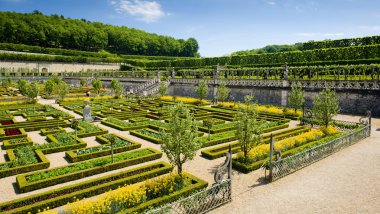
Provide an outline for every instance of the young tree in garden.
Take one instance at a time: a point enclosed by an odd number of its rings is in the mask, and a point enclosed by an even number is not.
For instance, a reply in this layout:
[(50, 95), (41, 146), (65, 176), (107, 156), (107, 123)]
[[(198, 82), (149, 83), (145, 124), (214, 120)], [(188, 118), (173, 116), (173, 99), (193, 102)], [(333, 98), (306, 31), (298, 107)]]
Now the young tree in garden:
[(217, 90), (217, 96), (218, 100), (222, 101), (223, 102), (228, 98), (230, 91), (230, 90), (223, 81), (219, 86)]
[(239, 145), (243, 154), (244, 162), (248, 162), (248, 154), (251, 150), (253, 148), (259, 144), (262, 139), (262, 134), (261, 122), (256, 119), (258, 115), (256, 106), (253, 102), (253, 96), (245, 96), (245, 105), (240, 107), (237, 113), (235, 118), (236, 136), (238, 140)]
[(80, 84), (82, 87), (85, 86), (86, 81), (84, 80), (86, 79), (81, 78), (80, 80)]
[(158, 90), (161, 97), (166, 95), (168, 90), (168, 86), (166, 82), (165, 81), (161, 81), (159, 84), (159, 86)]
[(195, 139), (197, 136), (197, 125), (193, 117), (190, 113), (189, 109), (186, 108), (182, 102), (180, 102), (169, 108), (169, 117), (170, 119), (167, 130), (163, 130), (161, 137), (162, 142), (161, 147), (162, 151), (166, 154), (169, 160), (173, 165), (177, 166), (177, 170), (179, 174), (182, 173), (183, 164), (188, 160), (192, 160), (195, 155), (197, 150), (201, 148), (201, 143)]
[(44, 87), (44, 91), (46, 92), (49, 97), (50, 97), (54, 90), (55, 84), (54, 80), (50, 79), (48, 79), (45, 83)]
[(61, 99), (62, 100), (63, 100), (67, 93), (68, 95), (69, 91), (69, 87), (66, 82), (62, 81), (60, 81), (57, 88), (58, 88), (58, 94)]
[(340, 111), (338, 98), (337, 100), (335, 92), (329, 89), (325, 89), (319, 93), (315, 98), (313, 102), (313, 117), (318, 120), (322, 122), (323, 125), (327, 127), (329, 125), (332, 120), (333, 116), (337, 115)]
[(2, 83), (2, 87), (4, 87), (7, 91), (8, 89), (12, 84), (12, 79), (9, 77), (5, 79), (3, 79), (1, 85)]
[(29, 83), (26, 85), (27, 95), (31, 100), (31, 102), (35, 103), (38, 95), (39, 95), (39, 91), (37, 82), (31, 82), (33, 83)]
[(102, 88), (102, 84), (101, 80), (97, 79), (93, 79), (92, 81), (92, 85), (95, 89), (96, 90), (98, 95), (100, 94), (100, 89)]
[(110, 84), (112, 89), (114, 90), (116, 87), (116, 85), (120, 82), (116, 79), (112, 79), (111, 83)]
[(118, 81), (116, 85), (115, 84), (114, 93), (117, 98), (118, 98), (123, 94), (124, 90), (123, 85)]
[(208, 94), (208, 86), (205, 81), (202, 80), (202, 82), (201, 80), (196, 88), (196, 93), (198, 96), (200, 100), (201, 103), (202, 101)]
[(75, 129), (75, 140), (77, 137), (77, 130), (79, 125), (79, 121), (80, 120), (74, 119), (71, 124), (71, 127)]
[(302, 90), (302, 86), (300, 82), (297, 82), (291, 86), (291, 91), (289, 94), (288, 100), (289, 104), (293, 109), (294, 107), (295, 114), (298, 108), (299, 109), (300, 109), (304, 102), (304, 91)]
[(26, 96), (27, 94), (27, 87), (28, 83), (27, 81), (23, 79), (19, 79), (17, 83), (18, 87), (19, 90), (22, 95)]

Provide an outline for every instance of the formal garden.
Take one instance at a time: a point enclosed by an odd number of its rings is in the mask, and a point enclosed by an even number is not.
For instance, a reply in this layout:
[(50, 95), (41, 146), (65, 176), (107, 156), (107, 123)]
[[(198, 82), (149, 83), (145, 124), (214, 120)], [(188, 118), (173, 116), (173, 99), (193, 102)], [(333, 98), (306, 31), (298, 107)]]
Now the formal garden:
[[(313, 102), (313, 107), (310, 111), (302, 110), (304, 92), (300, 84), (293, 84), (289, 97), (290, 108), (257, 104), (253, 96), (247, 96), (241, 103), (226, 101), (230, 91), (225, 84), (218, 85), (218, 103), (205, 99), (208, 92), (208, 85), (202, 81), (193, 89), (198, 98), (171, 96), (167, 96), (168, 86), (164, 80), (159, 85), (159, 95), (151, 96), (136, 96), (124, 93), (120, 83), (117, 79), (112, 80), (110, 89), (103, 89), (101, 80), (93, 79), (91, 86), (82, 85), (79, 90), (70, 87), (61, 78), (51, 78), (43, 83), (31, 82), (21, 80), (14, 82), (10, 79), (4, 79), (2, 95), (20, 98), (1, 101), (0, 109), (0, 138), (1, 144), (0, 185), (4, 186), (0, 203), (0, 211), (7, 213), (112, 213), (171, 212), (165, 205), (200, 191), (207, 192), (208, 186), (223, 185), (221, 174), (216, 170), (214, 185), (209, 180), (189, 173), (186, 164), (194, 159), (204, 163), (215, 160), (220, 166), (227, 152), (227, 160), (220, 170), (227, 170), (230, 178), (231, 168), (239, 172), (246, 173), (261, 169), (270, 170), (270, 176), (266, 178), (273, 181), (297, 169), (297, 161), (291, 158), (306, 152), (312, 157), (310, 151), (326, 147), (334, 147), (334, 142), (353, 136), (357, 136), (351, 143), (368, 135), (368, 122), (354, 123), (333, 120), (332, 117), (339, 113), (339, 106), (333, 90), (327, 89), (320, 92)], [(181, 205), (188, 212), (200, 212), (205, 207), (209, 207), (212, 202), (202, 201), (198, 198), (196, 203), (183, 201)], [(94, 92), (92, 96), (77, 96), (78, 91), (85, 95), (88, 91)], [(231, 200), (227, 192), (226, 200), (218, 199), (220, 205)], [(286, 168), (285, 164), (293, 163), (292, 167)], [(282, 166), (280, 170), (276, 167), (280, 162)], [(208, 169), (197, 166), (204, 171)]]

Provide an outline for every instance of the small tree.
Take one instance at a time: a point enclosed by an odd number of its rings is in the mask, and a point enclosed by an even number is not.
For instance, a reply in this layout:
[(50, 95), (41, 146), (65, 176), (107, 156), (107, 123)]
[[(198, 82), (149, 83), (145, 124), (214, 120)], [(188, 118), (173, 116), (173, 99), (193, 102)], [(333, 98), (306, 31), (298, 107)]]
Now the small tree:
[(82, 87), (85, 86), (86, 81), (84, 81), (86, 80), (82, 78), (81, 80), (80, 78), (80, 84)]
[(235, 120), (236, 134), (240, 148), (243, 153), (244, 162), (248, 162), (248, 154), (251, 150), (253, 148), (259, 144), (262, 138), (261, 134), (262, 132), (261, 123), (257, 119), (257, 115), (258, 115), (256, 106), (253, 102), (253, 96), (245, 96), (245, 106), (240, 106), (239, 110), (236, 115)]
[(323, 125), (327, 127), (330, 123), (331, 122), (333, 117), (338, 114), (340, 110), (339, 106), (339, 102), (337, 98), (336, 97), (335, 91), (333, 91), (329, 89), (325, 89), (319, 93), (315, 98), (313, 102), (313, 117), (318, 120), (322, 122)]
[(27, 92), (26, 92), (28, 97), (30, 98), (32, 103), (35, 103), (37, 98), (39, 94), (39, 91), (37, 82), (33, 82), (31, 83), (27, 83), (26, 88)]
[(110, 84), (112, 89), (114, 90), (116, 87), (116, 85), (120, 82), (116, 79), (112, 79), (111, 83)]
[(113, 79), (111, 82), (111, 87), (114, 93), (115, 97), (120, 97), (123, 92), (123, 87), (121, 83), (116, 79)]
[(48, 79), (45, 83), (44, 87), (44, 91), (46, 92), (49, 97), (50, 97), (54, 90), (55, 84), (55, 83), (52, 79)]
[(111, 134), (109, 139), (111, 146), (111, 152), (112, 164), (114, 161), (114, 145), (116, 142), (116, 138), (117, 140), (116, 136), (115, 136), (112, 134)]
[(76, 120), (76, 119), (72, 121), (71, 126), (71, 127), (75, 129), (75, 140), (77, 137), (77, 131), (79, 124), (79, 120)]
[(102, 88), (102, 84), (101, 80), (97, 79), (93, 79), (95, 80), (92, 80), (92, 85), (97, 92), (98, 96), (100, 93), (100, 89)]
[(289, 94), (288, 100), (289, 104), (293, 109), (294, 107), (295, 114), (298, 108), (299, 110), (304, 103), (304, 90), (303, 92), (301, 83), (297, 82), (291, 86), (291, 91)]
[(12, 84), (12, 80), (9, 76), (8, 78), (2, 80), (1, 84), (3, 88), (5, 88), (7, 91), (8, 89)]
[(22, 95), (26, 96), (27, 94), (27, 87), (28, 83), (27, 81), (23, 79), (19, 79), (17, 83), (19, 91)]
[(66, 82), (62, 81), (58, 84), (58, 94), (62, 101), (66, 95), (67, 94), (69, 93), (69, 88)]
[(223, 81), (219, 86), (217, 90), (217, 96), (218, 100), (222, 101), (223, 102), (228, 98), (230, 91), (230, 90)]
[(201, 80), (196, 88), (196, 93), (198, 96), (200, 100), (201, 103), (202, 101), (208, 94), (208, 86), (205, 81), (202, 80), (202, 82)]
[(161, 138), (162, 142), (161, 147), (162, 151), (166, 154), (169, 160), (173, 165), (177, 166), (177, 170), (180, 175), (182, 172), (183, 164), (188, 160), (192, 160), (195, 155), (197, 150), (201, 148), (201, 143), (195, 139), (197, 136), (197, 125), (189, 111), (182, 102), (180, 102), (169, 108), (169, 118), (171, 118), (168, 125), (168, 129), (162, 131)]
[(159, 86), (158, 90), (161, 97), (166, 95), (168, 90), (168, 86), (166, 82), (165, 81), (161, 81), (159, 84)]
[(203, 120), (203, 125), (208, 128), (208, 140), (210, 140), (211, 135), (210, 131), (211, 133), (212, 124), (213, 126), (211, 119), (207, 119)]

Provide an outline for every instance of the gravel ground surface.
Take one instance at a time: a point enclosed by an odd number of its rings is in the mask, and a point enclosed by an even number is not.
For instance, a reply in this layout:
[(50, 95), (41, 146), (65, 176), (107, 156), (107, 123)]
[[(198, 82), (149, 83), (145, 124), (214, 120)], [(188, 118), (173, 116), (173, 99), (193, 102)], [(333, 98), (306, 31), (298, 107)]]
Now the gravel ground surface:
[[(352, 146), (277, 181), (273, 183), (267, 183), (263, 178), (264, 170), (257, 170), (248, 174), (243, 174), (233, 170), (233, 201), (210, 213), (225, 213), (377, 213), (380, 208), (380, 166), (380, 119), (373, 119), (372, 136)], [(14, 199), (46, 191), (51, 189), (65, 186), (87, 180), (114, 173), (146, 164), (146, 163), (133, 166), (65, 183), (23, 194), (17, 193), (15, 186), (15, 176), (0, 179), (0, 203)], [(200, 156), (199, 150), (195, 158), (184, 165), (185, 170), (209, 182), (210, 186), (214, 182), (213, 177), (215, 169), (224, 162), (224, 158), (213, 160), (207, 160)], [(119, 131), (96, 122), (98, 126), (108, 131), (125, 137), (131, 140), (141, 143), (143, 148), (151, 147), (160, 150), (160, 145), (154, 144), (131, 135), (126, 131)], [(50, 168), (71, 164), (64, 158), (64, 152), (46, 155), (51, 162)], [(39, 99), (41, 104), (49, 104), (78, 118), (82, 116), (61, 107), (50, 100)], [(27, 134), (37, 143), (44, 141), (44, 137), (39, 135), (39, 132), (31, 132)], [(95, 137), (82, 138), (90, 147), (100, 145), (95, 141)], [(343, 115), (339, 115), (337, 119), (353, 121), (358, 121), (359, 117)], [(5, 151), (0, 150), (0, 162), (4, 161)], [(296, 126), (299, 122), (291, 121), (290, 127)], [(168, 161), (165, 156), (157, 161)]]

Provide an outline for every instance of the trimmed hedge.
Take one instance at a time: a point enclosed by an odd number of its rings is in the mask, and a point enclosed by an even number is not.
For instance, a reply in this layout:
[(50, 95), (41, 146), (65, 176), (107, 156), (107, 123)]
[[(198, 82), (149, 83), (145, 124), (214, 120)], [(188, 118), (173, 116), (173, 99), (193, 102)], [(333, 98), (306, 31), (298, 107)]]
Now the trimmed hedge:
[(33, 122), (29, 121), (17, 122), (13, 124), (4, 126), (0, 124), (0, 128), (6, 129), (11, 128), (22, 128), (26, 131), (35, 131), (39, 130), (43, 128), (65, 127), (70, 127), (70, 123), (66, 121), (59, 119), (54, 119), (50, 120), (42, 121), (37, 121)]
[(16, 135), (12, 135), (8, 136), (4, 135), (0, 136), (0, 141), (14, 139), (18, 138), (22, 138), (27, 137), (27, 135), (24, 129), (22, 128), (10, 128), (6, 127), (8, 128), (4, 128), (3, 132), (4, 130), (4, 134), (5, 133), (7, 129), (18, 129), (21, 133)]
[(132, 135), (143, 139), (156, 144), (161, 144), (161, 139), (158, 139), (151, 136), (149, 136), (134, 130), (130, 131), (131, 136)]
[[(45, 154), (48, 154), (65, 151), (76, 149), (85, 148), (87, 145), (87, 143), (82, 140), (81, 139), (77, 137), (76, 140), (78, 143), (70, 145), (66, 145), (49, 148), (43, 149), (40, 150)], [(47, 141), (52, 142), (59, 143), (59, 139), (58, 141), (53, 135), (47, 135)]]
[(133, 130), (145, 128), (147, 128), (149, 124), (136, 124), (136, 126), (131, 126), (125, 127), (127, 126), (121, 126), (110, 122), (106, 120), (102, 120), (101, 123), (108, 126), (122, 131)]
[[(4, 150), (13, 149), (20, 146), (33, 145), (33, 141), (28, 137), (24, 137), (26, 138), (22, 138), (20, 139), (25, 139), (26, 141), (19, 143), (13, 143), (9, 142), (14, 139), (4, 140), (3, 143), (3, 148)], [(21, 138), (17, 138), (15, 139), (19, 139)]]
[(205, 181), (190, 174), (186, 172), (183, 172), (183, 176), (185, 176), (191, 179), (192, 181), (191, 180), (192, 185), (180, 190), (166, 196), (160, 197), (146, 202), (132, 208), (127, 209), (117, 213), (120, 213), (118, 214), (137, 213), (141, 213), (146, 210), (149, 209), (163, 205), (180, 199), (181, 198), (191, 195), (193, 193), (203, 189), (207, 187), (208, 183)]
[(50, 130), (46, 128), (44, 128), (40, 130), (41, 134), (41, 135), (45, 136), (51, 134), (53, 134), (61, 132), (66, 132), (65, 129), (61, 128), (63, 127), (58, 127), (58, 129)]
[[(112, 163), (107, 164), (102, 166), (99, 166), (84, 170), (80, 170), (75, 172), (65, 174), (54, 177), (52, 177), (33, 182), (27, 182), (26, 177), (31, 175), (35, 173), (32, 173), (20, 175), (16, 177), (17, 184), (21, 192), (27, 192), (66, 182), (79, 179), (90, 176), (130, 166), (161, 158), (162, 157), (162, 153), (154, 149), (150, 148), (145, 148), (143, 149), (132, 151), (135, 152), (142, 150), (149, 150), (154, 153), (143, 156)], [(65, 166), (63, 167), (52, 168), (54, 169), (67, 167)], [(49, 171), (53, 169), (51, 169), (44, 171)], [(93, 161), (92, 159), (88, 161)], [(77, 164), (84, 163), (82, 162)]]
[[(111, 155), (111, 149), (105, 149), (107, 150), (103, 150), (84, 154), (79, 155), (75, 152), (78, 150), (65, 151), (65, 157), (71, 162), (77, 162), (92, 159), (99, 157), (110, 155)], [(140, 148), (142, 144), (131, 141), (127, 139), (120, 136), (116, 136), (132, 144), (124, 146), (115, 148), (114, 147), (114, 152), (115, 154)], [(107, 139), (102, 136), (96, 136), (97, 141), (106, 142), (107, 145), (111, 143), (107, 140)], [(95, 147), (90, 147), (93, 148), (97, 148)], [(102, 146), (97, 146), (100, 147)]]
[[(22, 166), (11, 168), (3, 170), (0, 170), (0, 178), (2, 178), (19, 174), (48, 168), (50, 166), (50, 162), (44, 155), (40, 150), (35, 150), (35, 151), (37, 158), (40, 162), (38, 163)], [(7, 153), (10, 160), (14, 159), (14, 157), (13, 150), (7, 150)]]
[(52, 209), (75, 201), (75, 198), (87, 198), (101, 194), (110, 190), (118, 188), (120, 186), (137, 183), (161, 175), (171, 172), (173, 168), (170, 164), (163, 162), (158, 162), (108, 175), (71, 185), (25, 197), (0, 204), (0, 212), (15, 213), (26, 213), (30, 212), (35, 213), (48, 207)]

